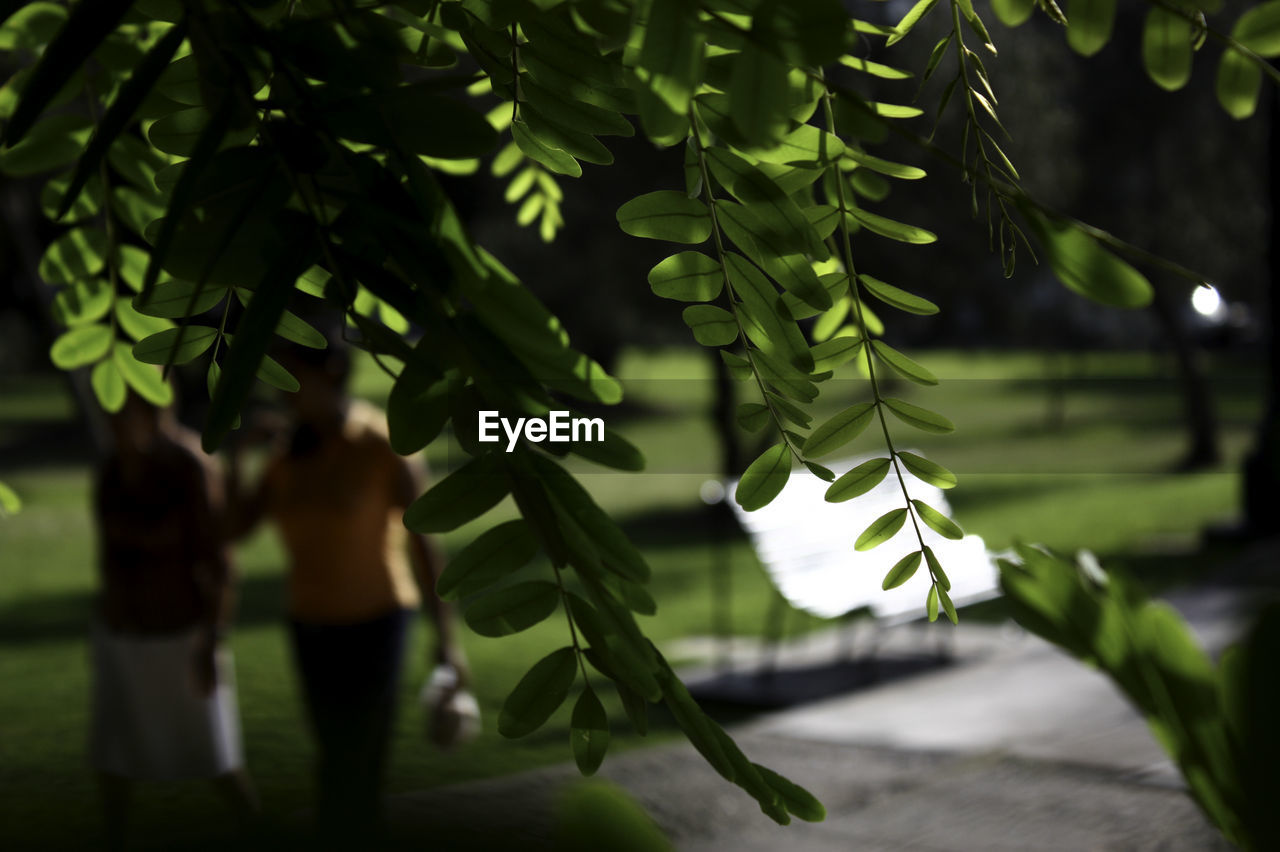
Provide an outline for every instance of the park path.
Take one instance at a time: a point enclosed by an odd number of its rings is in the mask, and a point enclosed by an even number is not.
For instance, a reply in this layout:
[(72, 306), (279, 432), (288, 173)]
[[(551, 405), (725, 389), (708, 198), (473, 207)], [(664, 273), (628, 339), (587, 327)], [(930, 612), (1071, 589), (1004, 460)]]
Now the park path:
[[(1040, 640), (1015, 629), (965, 623), (954, 634), (955, 665), (797, 708), (766, 714), (731, 729), (747, 756), (804, 784), (825, 803), (829, 815), (823, 823), (775, 827), (745, 794), (720, 779), (686, 743), (636, 751), (609, 758), (600, 774), (625, 788), (645, 807), (679, 850), (747, 852), (906, 849), (931, 850), (1199, 850), (1227, 848), (1183, 790), (1180, 778), (1139, 717), (1100, 674), (1085, 667)], [(440, 848), (552, 849), (556, 796), (579, 776), (570, 764), (515, 775), (392, 797), (392, 820), (398, 837), (436, 837)], [(1168, 597), (1212, 650), (1225, 646), (1266, 592), (1240, 585), (1186, 590)], [(833, 653), (837, 639), (811, 641), (784, 651), (783, 664)], [(922, 637), (907, 629), (891, 631), (883, 647), (920, 645)]]

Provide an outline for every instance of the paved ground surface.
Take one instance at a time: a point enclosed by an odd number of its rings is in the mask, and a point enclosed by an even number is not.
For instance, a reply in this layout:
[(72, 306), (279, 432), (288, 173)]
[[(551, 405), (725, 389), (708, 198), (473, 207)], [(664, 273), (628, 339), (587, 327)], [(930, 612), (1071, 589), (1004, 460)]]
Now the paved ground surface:
[[(828, 807), (826, 822), (776, 827), (744, 793), (722, 781), (687, 745), (670, 745), (609, 758), (600, 774), (632, 792), (679, 850), (939, 850), (1210, 850), (1226, 847), (1180, 786), (1180, 779), (1139, 718), (1102, 677), (1035, 638), (1014, 629), (965, 624), (954, 634), (954, 665), (798, 708), (766, 714), (730, 729), (751, 759), (782, 772), (812, 790)], [(554, 849), (554, 813), (558, 796), (579, 777), (570, 765), (520, 775), (401, 796), (392, 801), (393, 823), (400, 838), (433, 837), (432, 848)], [(1221, 648), (1244, 623), (1244, 613), (1267, 594), (1247, 585), (1184, 592), (1170, 598), (1211, 648)], [(782, 666), (834, 654), (840, 641), (832, 635), (784, 651)], [(882, 638), (883, 653), (928, 641), (915, 630), (899, 629)]]

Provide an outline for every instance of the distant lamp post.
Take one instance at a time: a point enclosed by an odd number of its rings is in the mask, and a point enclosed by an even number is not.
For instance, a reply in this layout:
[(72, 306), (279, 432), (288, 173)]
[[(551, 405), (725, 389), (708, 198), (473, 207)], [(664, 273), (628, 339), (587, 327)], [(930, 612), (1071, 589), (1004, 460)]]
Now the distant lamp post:
[(1228, 309), (1217, 288), (1206, 282), (1194, 288), (1191, 295), (1191, 305), (1198, 315), (1211, 322), (1217, 323), (1225, 319)]

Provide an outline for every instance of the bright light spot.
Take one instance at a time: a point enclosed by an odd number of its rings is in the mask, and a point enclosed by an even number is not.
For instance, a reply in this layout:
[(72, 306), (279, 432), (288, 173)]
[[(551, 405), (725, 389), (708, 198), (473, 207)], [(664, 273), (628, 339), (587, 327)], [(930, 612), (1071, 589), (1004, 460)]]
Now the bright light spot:
[(1207, 318), (1213, 318), (1222, 312), (1224, 306), (1219, 291), (1212, 285), (1205, 283), (1195, 288), (1191, 297), (1192, 306), (1196, 312)]
[(714, 480), (707, 480), (700, 486), (700, 496), (705, 504), (712, 505), (720, 503), (725, 498), (725, 490), (721, 482)]

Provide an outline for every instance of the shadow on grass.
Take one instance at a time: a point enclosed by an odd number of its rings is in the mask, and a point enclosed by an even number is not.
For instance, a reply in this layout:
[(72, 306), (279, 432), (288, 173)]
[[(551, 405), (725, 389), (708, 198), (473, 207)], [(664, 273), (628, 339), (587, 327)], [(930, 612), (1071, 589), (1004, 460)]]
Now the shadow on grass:
[[(23, 644), (54, 641), (87, 636), (95, 598), (91, 591), (29, 597), (0, 606), (0, 643)], [(284, 576), (250, 577), (239, 583), (235, 622), (237, 626), (251, 626), (284, 622)]]

